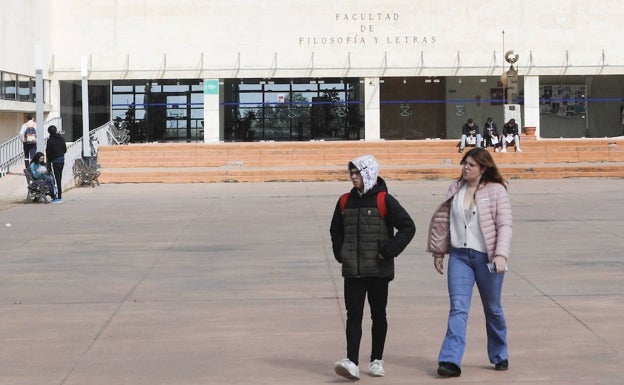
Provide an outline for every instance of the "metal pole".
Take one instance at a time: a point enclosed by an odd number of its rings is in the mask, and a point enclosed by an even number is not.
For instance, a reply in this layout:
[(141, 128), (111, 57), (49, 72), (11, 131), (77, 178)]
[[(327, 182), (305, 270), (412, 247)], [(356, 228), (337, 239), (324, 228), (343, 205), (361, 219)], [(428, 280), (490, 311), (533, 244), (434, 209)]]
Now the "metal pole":
[(36, 76), (35, 81), (35, 90), (36, 112), (35, 120), (36, 124), (37, 147), (37, 151), (45, 152), (45, 143), (44, 120), (43, 110), (44, 100), (43, 88), (42, 53), (42, 49), (41, 45), (35, 45), (35, 72)]
[[(503, 76), (506, 76), (506, 69), (505, 60), (506, 62), (505, 53), (505, 39), (504, 35), (505, 33), (503, 29), (502, 34), (502, 39), (503, 67), (502, 65), (503, 72)], [(507, 78), (506, 80), (503, 84), (503, 100), (504, 104), (507, 104), (507, 98), (506, 83), (508, 80)]]
[(91, 151), (89, 143), (89, 113), (88, 90), (88, 64), (86, 56), (81, 56), (81, 70), (82, 80), (81, 84), (82, 92), (82, 112), (83, 134), (83, 156), (87, 157), (91, 155)]

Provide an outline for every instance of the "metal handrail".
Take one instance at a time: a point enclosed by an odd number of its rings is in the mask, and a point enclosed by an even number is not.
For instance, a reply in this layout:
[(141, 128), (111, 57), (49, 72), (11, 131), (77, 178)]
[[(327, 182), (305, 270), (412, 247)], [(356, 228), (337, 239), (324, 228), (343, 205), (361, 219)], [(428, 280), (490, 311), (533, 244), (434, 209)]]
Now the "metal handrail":
[[(8, 174), (11, 170), (20, 165), (20, 169), (22, 168), (24, 153), (21, 137), (19, 135), (1, 144), (0, 145), (0, 178)], [(44, 133), (47, 133), (48, 126), (55, 125), (58, 133), (63, 133), (62, 119), (59, 117), (53, 117), (44, 122)]]
[(24, 154), (23, 143), (20, 136), (17, 136), (1, 144), (0, 145), (0, 178), (4, 177), (4, 176), (10, 172), (10, 170), (16, 167), (21, 163), (23, 167)]
[(62, 134), (64, 134), (62, 118), (60, 117), (53, 117), (44, 122), (44, 132), (47, 136), (47, 131), (48, 127), (52, 125), (56, 126), (57, 130), (57, 133)]
[[(24, 167), (23, 162), (23, 148), (21, 138), (18, 136), (0, 145), (0, 175), (5, 175), (13, 170), (20, 173)], [(72, 172), (76, 159), (83, 159), (83, 143), (84, 137), (77, 140), (67, 144), (67, 151), (65, 155), (65, 163), (63, 175), (61, 183), (63, 190), (74, 187), (78, 184)], [(97, 156), (97, 148), (101, 145), (108, 145), (115, 144), (110, 133), (113, 122), (109, 121), (103, 125), (90, 131), (89, 135), (91, 139), (92, 151), (92, 156)], [(57, 128), (62, 127), (57, 120), (49, 120), (50, 124), (46, 123), (46, 127), (57, 122)]]
[[(77, 181), (75, 176), (72, 171), (73, 170), (76, 159), (83, 159), (83, 145), (84, 137), (80, 138), (67, 146), (67, 151), (65, 155), (65, 162), (63, 175), (61, 183), (64, 189), (74, 187), (81, 181)], [(114, 123), (110, 121), (90, 131), (89, 133), (92, 149), (91, 157), (96, 157), (98, 147), (102, 145), (108, 145), (115, 144), (111, 139), (110, 133), (110, 128)]]

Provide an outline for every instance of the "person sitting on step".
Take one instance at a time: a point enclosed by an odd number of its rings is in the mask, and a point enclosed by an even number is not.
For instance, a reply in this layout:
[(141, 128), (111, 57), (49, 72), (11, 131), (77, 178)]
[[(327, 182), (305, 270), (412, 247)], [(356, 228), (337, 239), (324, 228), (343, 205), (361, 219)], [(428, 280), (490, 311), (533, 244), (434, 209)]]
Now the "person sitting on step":
[(510, 119), (503, 127), (502, 138), (502, 148), (501, 152), (507, 152), (506, 148), (508, 144), (514, 143), (516, 152), (521, 152), (520, 146), (519, 131), (518, 126), (514, 119)]
[(474, 123), (473, 119), (468, 119), (466, 123), (462, 126), (462, 133), (459, 152), (462, 153), (466, 145), (466, 144), (473, 145), (477, 147), (481, 147), (482, 142), (482, 138), (480, 134), (478, 125)]
[(494, 122), (492, 117), (488, 117), (484, 125), (484, 130), (483, 137), (484, 147), (486, 148), (491, 146), (495, 148), (495, 152), (499, 152), (500, 143), (500, 139), (498, 130), (496, 122)]

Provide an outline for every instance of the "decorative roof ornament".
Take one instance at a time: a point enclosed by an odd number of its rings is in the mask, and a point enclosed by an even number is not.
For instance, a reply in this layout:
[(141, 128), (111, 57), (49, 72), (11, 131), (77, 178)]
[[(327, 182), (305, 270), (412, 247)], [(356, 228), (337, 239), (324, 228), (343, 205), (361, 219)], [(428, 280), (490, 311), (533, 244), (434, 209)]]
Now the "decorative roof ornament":
[(514, 54), (514, 50), (510, 50), (506, 52), (504, 56), (506, 61), (512, 65), (518, 61), (519, 59), (519, 54)]
[(519, 54), (514, 54), (514, 50), (510, 50), (506, 52), (504, 56), (506, 61), (511, 64), (509, 69), (504, 75), (507, 79), (509, 81), (517, 80), (518, 72), (514, 67), (514, 63), (516, 63), (517, 62), (519, 58)]

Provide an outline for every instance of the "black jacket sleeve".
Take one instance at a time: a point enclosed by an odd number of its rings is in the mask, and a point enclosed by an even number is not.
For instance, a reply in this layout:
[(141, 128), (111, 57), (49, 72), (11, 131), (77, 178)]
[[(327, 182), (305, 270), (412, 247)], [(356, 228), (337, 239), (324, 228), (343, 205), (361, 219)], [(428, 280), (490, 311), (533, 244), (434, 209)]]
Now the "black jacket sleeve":
[(338, 262), (342, 263), (341, 258), (341, 250), (343, 245), (344, 239), (344, 233), (343, 218), (342, 213), (340, 209), (340, 205), (339, 200), (336, 204), (330, 227), (330, 233), (333, 253), (335, 258)]
[(380, 251), (381, 255), (385, 258), (395, 258), (405, 249), (414, 236), (416, 231), (416, 226), (409, 214), (392, 195), (388, 194), (386, 197), (386, 201), (387, 213), (386, 222), (391, 232), (394, 233), (394, 229), (398, 230), (390, 239), (390, 240), (383, 245)]

